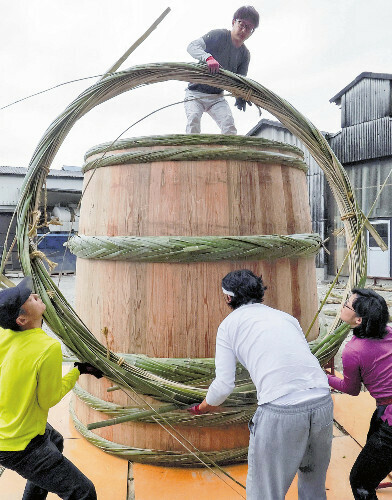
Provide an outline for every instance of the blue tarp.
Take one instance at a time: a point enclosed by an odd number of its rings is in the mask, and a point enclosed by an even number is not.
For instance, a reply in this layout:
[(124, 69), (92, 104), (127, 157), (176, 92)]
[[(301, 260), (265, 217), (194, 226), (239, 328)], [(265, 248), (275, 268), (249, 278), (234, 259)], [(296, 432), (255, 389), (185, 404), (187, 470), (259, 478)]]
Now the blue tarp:
[[(50, 260), (58, 264), (53, 273), (71, 272), (75, 272), (76, 268), (76, 256), (70, 253), (69, 249), (62, 245), (68, 240), (68, 233), (47, 233), (43, 239), (38, 245), (38, 249), (44, 253), (48, 258)], [(45, 235), (42, 234), (37, 236), (40, 238)]]

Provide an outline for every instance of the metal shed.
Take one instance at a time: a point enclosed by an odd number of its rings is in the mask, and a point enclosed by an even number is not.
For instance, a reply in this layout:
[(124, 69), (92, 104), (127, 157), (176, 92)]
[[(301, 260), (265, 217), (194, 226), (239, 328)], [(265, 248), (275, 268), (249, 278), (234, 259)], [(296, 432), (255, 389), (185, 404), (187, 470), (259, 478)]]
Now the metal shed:
[[(363, 72), (329, 101), (341, 106), (341, 131), (327, 137), (331, 147), (347, 171), (362, 211), (367, 215), (376, 198), (382, 185), (392, 168), (392, 74)], [(392, 178), (390, 179), (380, 195), (369, 218), (389, 248), (386, 252), (382, 252), (372, 237), (368, 235), (368, 276), (377, 277), (392, 277), (391, 253), (389, 249), (392, 243), (391, 223), (392, 219)], [(334, 238), (330, 246), (331, 254), (329, 273), (334, 273), (342, 260), (345, 252), (344, 238)], [(338, 229), (341, 225), (333, 197), (328, 195), (327, 205), (330, 216), (331, 229)]]
[[(304, 144), (284, 126), (280, 122), (267, 119), (261, 119), (256, 126), (247, 133), (248, 136), (262, 137), (268, 139), (293, 145), (304, 151), (304, 159), (309, 169), (307, 173), (307, 181), (313, 232), (320, 234), (321, 238), (325, 240), (326, 220), (326, 212), (325, 197), (326, 183), (324, 174)], [(325, 253), (323, 248), (316, 258), (316, 265), (319, 269), (324, 267)]]
[[(12, 221), (11, 229), (8, 235), (7, 244), (7, 249), (11, 245), (15, 236), (15, 218), (13, 215), (20, 196), (20, 191), (27, 169), (22, 167), (0, 166), (0, 251), (2, 253), (10, 223)], [(52, 169), (48, 176), (45, 195), (47, 202), (48, 211), (51, 212), (54, 207), (76, 207), (79, 202), (82, 192), (83, 174), (80, 167), (63, 167), (61, 170), (57, 169)], [(41, 249), (47, 254), (52, 253), (47, 256), (57, 263), (55, 253), (59, 253), (57, 247), (60, 243), (61, 237), (61, 233), (67, 233), (69, 228), (65, 220), (62, 226), (57, 226), (50, 229), (56, 232), (55, 237), (43, 240)], [(11, 271), (20, 269), (16, 245), (15, 244), (7, 259), (6, 270)], [(75, 265), (70, 259), (66, 260), (67, 266), (65, 270), (70, 271), (74, 270)], [(61, 259), (63, 259), (64, 250), (61, 242)], [(77, 222), (72, 225), (73, 231), (77, 230)], [(55, 250), (54, 245), (57, 245)]]

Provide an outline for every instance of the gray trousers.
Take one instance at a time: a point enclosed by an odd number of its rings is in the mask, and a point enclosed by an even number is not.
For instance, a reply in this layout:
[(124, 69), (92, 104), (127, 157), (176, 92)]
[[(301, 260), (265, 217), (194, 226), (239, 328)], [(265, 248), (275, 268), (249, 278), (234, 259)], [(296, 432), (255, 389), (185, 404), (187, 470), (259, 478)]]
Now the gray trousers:
[(298, 472), (298, 500), (326, 500), (325, 484), (326, 474), (330, 459), (333, 427), (333, 405), (331, 395), (323, 397), (310, 402), (287, 406), (281, 406), (270, 403), (259, 406), (249, 425), (250, 433), (250, 440), (248, 458), (248, 473), (246, 486), (247, 500), (283, 500), (297, 472)]
[(231, 110), (225, 98), (219, 94), (209, 94), (187, 89), (184, 103), (187, 120), (186, 134), (200, 134), (201, 130), (200, 122), (203, 113), (206, 112), (213, 118), (221, 130), (221, 133), (225, 135), (236, 135), (237, 132)]

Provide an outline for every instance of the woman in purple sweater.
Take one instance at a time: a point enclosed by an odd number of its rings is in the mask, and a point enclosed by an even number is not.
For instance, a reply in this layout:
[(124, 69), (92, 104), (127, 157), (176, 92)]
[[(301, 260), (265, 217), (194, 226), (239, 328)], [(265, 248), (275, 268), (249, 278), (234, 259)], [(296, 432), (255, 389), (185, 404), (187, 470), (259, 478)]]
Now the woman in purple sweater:
[(345, 393), (355, 396), (359, 394), (362, 382), (376, 401), (376, 409), (372, 417), (366, 443), (353, 466), (350, 475), (350, 483), (355, 500), (372, 500), (377, 499), (376, 488), (392, 469), (392, 328), (387, 325), (389, 314), (387, 305), (383, 297), (369, 289), (353, 289), (351, 297), (346, 301), (341, 312), (341, 319), (350, 325), (353, 329), (353, 337), (346, 345), (342, 353), (343, 371), (344, 379), (328, 375), (329, 385), (333, 388)]

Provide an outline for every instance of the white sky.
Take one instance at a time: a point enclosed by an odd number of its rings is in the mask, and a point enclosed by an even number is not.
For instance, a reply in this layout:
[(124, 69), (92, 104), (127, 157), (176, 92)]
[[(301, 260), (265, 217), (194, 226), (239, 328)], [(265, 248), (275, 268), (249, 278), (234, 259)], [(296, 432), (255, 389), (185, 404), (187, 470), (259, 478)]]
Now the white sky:
[[(185, 50), (189, 42), (215, 28), (230, 28), (233, 13), (243, 3), (231, 0), (109, 0), (0, 0), (0, 34), (1, 40), (0, 63), (0, 107), (33, 93), (73, 79), (100, 74), (109, 68), (167, 7), (173, 9), (162, 23), (120, 68), (152, 62), (194, 61)], [(340, 129), (340, 109), (328, 100), (364, 71), (392, 73), (392, 0), (265, 0), (252, 3), (261, 15), (260, 27), (246, 43), (252, 55), (248, 76), (287, 100), (322, 130), (334, 132)], [(94, 145), (112, 140), (132, 123), (157, 108), (182, 99), (186, 85), (182, 82), (166, 82), (128, 92), (97, 107), (76, 124), (59, 151), (52, 166), (59, 169), (63, 165), (82, 165), (85, 151)], [(0, 165), (27, 166), (40, 137), (55, 118), (81, 92), (98, 79), (94, 79), (64, 86), (0, 111)], [(125, 137), (185, 132), (185, 117), (182, 104), (147, 119), (126, 133)], [(260, 120), (254, 105), (244, 113), (232, 108), (239, 134), (245, 134)], [(208, 133), (220, 132), (207, 114), (202, 123), (202, 131)]]

